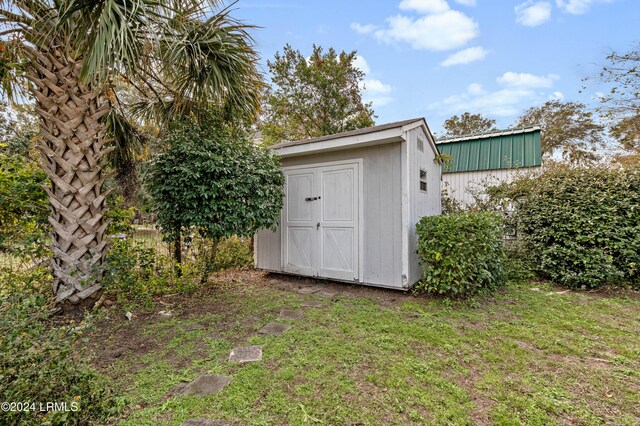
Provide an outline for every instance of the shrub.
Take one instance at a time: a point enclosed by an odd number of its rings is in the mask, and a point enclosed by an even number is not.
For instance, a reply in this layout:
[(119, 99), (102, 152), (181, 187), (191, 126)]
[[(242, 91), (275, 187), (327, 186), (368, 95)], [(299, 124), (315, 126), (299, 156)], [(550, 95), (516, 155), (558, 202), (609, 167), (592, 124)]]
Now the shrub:
[[(70, 325), (57, 326), (49, 320), (49, 310), (52, 305), (49, 284), (51, 277), (44, 267), (20, 273), (4, 271), (0, 277), (0, 369), (0, 401), (36, 403), (26, 411), (6, 411), (2, 413), (2, 424), (11, 425), (50, 424), (54, 425), (87, 424), (106, 420), (123, 406), (123, 401), (113, 396), (108, 389), (106, 380), (73, 355), (72, 343), (79, 331)], [(39, 404), (48, 402), (65, 402), (70, 411), (40, 411)], [(73, 411), (72, 403), (77, 404), (77, 410)]]
[(582, 167), (554, 166), (538, 176), (525, 177), (515, 181), (506, 188), (505, 194), (513, 201), (514, 209), (513, 217), (515, 225), (534, 261), (536, 267), (543, 275), (560, 284), (574, 289), (593, 289), (606, 285), (629, 283), (636, 286), (640, 285), (640, 171), (636, 169), (613, 169), (602, 166), (588, 168)]
[(502, 282), (504, 253), (501, 222), (498, 216), (488, 213), (467, 213), (458, 214), (422, 217), (416, 228), (418, 236), (418, 255), (423, 265), (423, 278), (415, 290), (454, 296), (464, 296), (473, 294), (485, 289), (490, 289)]
[(251, 246), (251, 238), (245, 237), (232, 236), (221, 241), (218, 246), (214, 266), (216, 270), (238, 268), (253, 267), (253, 249)]
[(196, 287), (195, 276), (189, 264), (183, 265), (180, 275), (176, 274), (174, 261), (167, 255), (160, 254), (153, 248), (146, 247), (129, 236), (124, 238), (114, 238), (105, 258), (103, 285), (108, 295), (114, 296), (118, 302), (122, 303), (124, 309), (132, 309), (137, 306), (148, 308), (153, 308), (153, 296), (178, 292), (188, 292)]

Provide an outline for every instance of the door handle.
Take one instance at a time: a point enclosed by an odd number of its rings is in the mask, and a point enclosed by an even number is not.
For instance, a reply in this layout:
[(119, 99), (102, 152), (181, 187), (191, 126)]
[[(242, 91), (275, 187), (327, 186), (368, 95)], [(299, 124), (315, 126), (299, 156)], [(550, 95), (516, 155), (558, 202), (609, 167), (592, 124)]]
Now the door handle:
[(317, 225), (317, 230), (318, 230), (320, 226), (320, 222), (318, 222)]
[(319, 196), (317, 197), (307, 197), (306, 196), (305, 201), (313, 201), (321, 199), (321, 197)]

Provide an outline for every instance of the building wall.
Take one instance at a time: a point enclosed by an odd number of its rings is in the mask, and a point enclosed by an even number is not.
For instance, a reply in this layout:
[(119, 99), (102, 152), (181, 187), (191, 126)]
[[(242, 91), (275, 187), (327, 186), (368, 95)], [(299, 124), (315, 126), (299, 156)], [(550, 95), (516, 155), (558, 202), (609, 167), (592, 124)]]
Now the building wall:
[(490, 170), (447, 173), (442, 173), (442, 189), (447, 191), (448, 195), (463, 204), (468, 205), (472, 204), (474, 200), (472, 193), (478, 192), (482, 193), (483, 188), (489, 185), (494, 185), (503, 182), (510, 182), (516, 177), (523, 174), (538, 171), (540, 166), (523, 168)]
[[(284, 167), (363, 158), (363, 201), (364, 222), (360, 226), (360, 232), (364, 233), (363, 261), (364, 283), (398, 287), (402, 286), (401, 209), (401, 143), (392, 143), (377, 146), (286, 158), (282, 162)], [(256, 239), (256, 268), (274, 271), (281, 271), (282, 265), (281, 255), (282, 251), (280, 230), (259, 232)]]
[[(422, 270), (417, 255), (417, 237), (415, 227), (421, 217), (441, 214), (441, 196), (440, 192), (441, 174), (440, 166), (434, 163), (435, 155), (428, 138), (421, 126), (409, 131), (407, 135), (408, 168), (409, 200), (408, 246), (409, 272), (407, 279), (409, 286), (414, 284), (422, 277)], [(419, 179), (420, 168), (427, 171), (427, 193), (420, 190)], [(420, 151), (418, 147), (418, 137), (423, 141), (424, 150)]]

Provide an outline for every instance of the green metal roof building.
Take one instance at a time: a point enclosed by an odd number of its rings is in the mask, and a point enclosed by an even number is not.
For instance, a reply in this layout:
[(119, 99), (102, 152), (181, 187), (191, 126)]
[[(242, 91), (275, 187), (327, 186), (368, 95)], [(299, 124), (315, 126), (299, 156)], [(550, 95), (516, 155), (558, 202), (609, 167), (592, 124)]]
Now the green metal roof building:
[(541, 134), (540, 126), (524, 127), (438, 139), (436, 143), (441, 154), (446, 154), (452, 157), (451, 166), (442, 168), (443, 189), (447, 190), (450, 196), (463, 203), (469, 204), (474, 200), (468, 191), (471, 187), (483, 185), (489, 178), (500, 181), (510, 180), (517, 171), (540, 167), (542, 163)]
[(541, 166), (541, 151), (540, 126), (527, 127), (511, 129), (440, 139), (436, 141), (441, 154), (449, 155), (454, 158), (451, 167), (443, 172), (448, 173), (487, 170), (509, 169), (525, 167)]

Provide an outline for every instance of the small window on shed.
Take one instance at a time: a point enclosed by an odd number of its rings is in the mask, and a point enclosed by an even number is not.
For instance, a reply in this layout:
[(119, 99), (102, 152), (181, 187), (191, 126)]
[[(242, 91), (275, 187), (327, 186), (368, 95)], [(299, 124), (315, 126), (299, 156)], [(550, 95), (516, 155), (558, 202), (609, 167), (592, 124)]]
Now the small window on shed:
[(417, 139), (417, 149), (422, 152), (424, 152), (424, 142), (419, 136)]
[(419, 181), (420, 191), (425, 192), (427, 192), (427, 174), (426, 170), (420, 169), (419, 174)]

